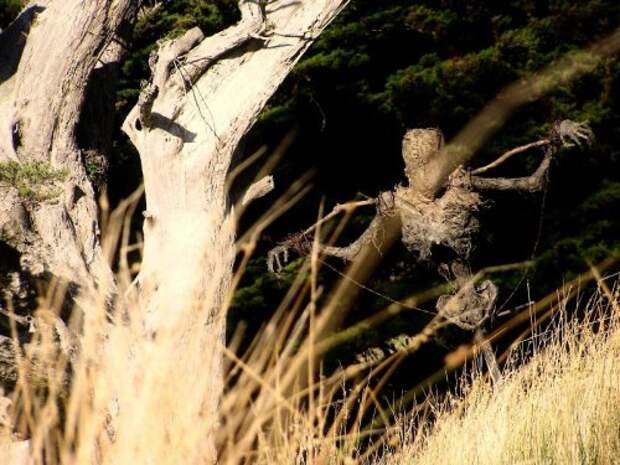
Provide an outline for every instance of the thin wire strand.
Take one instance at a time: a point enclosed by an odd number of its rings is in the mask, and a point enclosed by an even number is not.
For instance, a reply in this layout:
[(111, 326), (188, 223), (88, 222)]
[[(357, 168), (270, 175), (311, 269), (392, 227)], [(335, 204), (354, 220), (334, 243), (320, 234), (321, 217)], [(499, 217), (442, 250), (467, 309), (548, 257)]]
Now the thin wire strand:
[(435, 316), (439, 313), (434, 312), (410, 305), (392, 298), (372, 288), (361, 283), (347, 275), (325, 261), (321, 259), (319, 259), (320, 262), (331, 270), (361, 289), (373, 294), (387, 301), (401, 306), (406, 309), (413, 310)]
[(545, 178), (543, 188), (537, 232), (536, 238), (530, 256), (529, 264), (524, 271), (514, 289), (498, 309), (496, 313), (502, 312), (502, 311), (514, 297), (533, 268), (533, 262), (541, 241), (542, 233), (544, 224), (544, 220), (547, 197), (549, 180), (550, 169), (548, 169), (545, 174)]
[(183, 64), (177, 58), (173, 62), (176, 69), (179, 73), (183, 82), (184, 89), (187, 96), (187, 88), (189, 88), (200, 117), (208, 128), (219, 142), (222, 142), (215, 128), (207, 119), (203, 113), (198, 99), (197, 94), (213, 120), (213, 115), (210, 110), (205, 98), (197, 87), (191, 83), (191, 79), (187, 78), (182, 69)]

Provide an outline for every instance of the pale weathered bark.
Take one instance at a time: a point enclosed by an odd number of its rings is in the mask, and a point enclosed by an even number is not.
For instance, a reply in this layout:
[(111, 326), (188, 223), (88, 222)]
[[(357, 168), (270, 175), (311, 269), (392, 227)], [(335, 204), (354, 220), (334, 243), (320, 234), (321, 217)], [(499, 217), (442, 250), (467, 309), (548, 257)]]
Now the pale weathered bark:
[[(97, 209), (92, 186), (87, 177), (82, 161), (83, 154), (76, 142), (75, 132), (80, 118), (88, 81), (100, 55), (131, 8), (130, 1), (101, 0), (89, 2), (71, 1), (32, 2), (17, 20), (0, 37), (5, 52), (0, 63), (3, 79), (0, 85), (0, 119), (2, 126), (0, 150), (0, 163), (14, 162), (48, 168), (56, 175), (42, 202), (37, 199), (37, 186), (32, 187), (35, 199), (9, 185), (2, 185), (2, 207), (0, 215), (0, 229), (3, 239), (19, 251), (23, 268), (34, 275), (50, 274), (83, 287), (98, 287), (108, 291), (113, 285), (110, 269), (103, 259), (98, 242)], [(18, 44), (11, 43), (16, 36), (20, 37)]]
[[(20, 311), (35, 310), (36, 296), (28, 287), (29, 277), (60, 280), (88, 317), (103, 310), (104, 305), (88, 305), (95, 300), (104, 301), (114, 293), (113, 274), (100, 248), (95, 193), (83, 165), (87, 149), (95, 148), (105, 137), (95, 135), (88, 146), (78, 144), (78, 132), (96, 120), (99, 131), (106, 126), (103, 109), (91, 104), (87, 112), (84, 103), (87, 94), (98, 87), (92, 72), (105, 73), (123, 53), (111, 40), (136, 12), (137, 3), (129, 1), (96, 0), (92, 1), (32, 1), (0, 37), (0, 241), (15, 249), (20, 262), (7, 259), (5, 244), (0, 259), (2, 271), (9, 272), (11, 285), (2, 287), (0, 309), (6, 322), (6, 303), (19, 304)], [(25, 382), (35, 386), (49, 386), (47, 359), (57, 352), (59, 339), (52, 340), (52, 346), (38, 347), (42, 333), (32, 325), (39, 317), (30, 316), (27, 325), (16, 324), (22, 341), (32, 340), (25, 358)], [(13, 386), (17, 377), (17, 350), (11, 338), (0, 336), (0, 384)], [(61, 380), (63, 395), (68, 394), (68, 377)], [(52, 321), (64, 327), (64, 323), (55, 315), (50, 315)]]
[[(149, 346), (165, 339), (180, 363), (193, 362), (208, 376), (196, 377), (201, 398), (195, 404), (188, 399), (184, 410), (200, 411), (214, 419), (223, 385), (221, 346), (224, 342), (225, 302), (228, 296), (234, 258), (235, 215), (227, 200), (226, 177), (235, 150), (272, 94), (312, 42), (344, 6), (347, 0), (321, 0), (304, 2), (240, 0), (241, 21), (236, 25), (208, 39), (196, 28), (177, 40), (164, 42), (150, 63), (154, 75), (123, 127), (141, 156), (147, 205), (144, 228), (144, 260), (133, 290), (139, 304), (130, 319), (140, 330), (133, 336), (129, 380), (138, 384), (147, 376)], [(100, 246), (94, 191), (83, 166), (84, 154), (75, 139), (90, 76), (101, 61), (116, 53), (109, 41), (124, 19), (134, 12), (136, 3), (125, 0), (44, 0), (32, 3), (19, 20), (0, 37), (8, 42), (0, 62), (0, 129), (0, 162), (7, 166), (44, 166), (49, 179), (43, 180), (45, 199), (36, 191), (27, 199), (17, 186), (2, 184), (0, 227), (2, 240), (21, 252), (21, 266), (32, 275), (50, 274), (76, 285), (84, 299), (95, 294), (106, 296), (115, 293), (113, 277)], [(131, 409), (130, 401), (118, 394), (115, 403), (119, 405), (118, 417)], [(161, 372), (161, 384), (175, 383), (178, 372)], [(249, 192), (247, 202), (266, 191), (269, 181), (256, 192)]]
[[(54, 276), (81, 289), (82, 297), (97, 288), (104, 296), (113, 289), (112, 272), (102, 256), (98, 240), (97, 211), (93, 189), (84, 169), (82, 151), (76, 142), (76, 133), (89, 80), (101, 50), (105, 49), (114, 33), (132, 9), (130, 1), (95, 0), (90, 2), (68, 0), (32, 2), (14, 23), (0, 35), (0, 171), (31, 169), (38, 173), (19, 185), (12, 184), (10, 177), (4, 176), (0, 185), (0, 239), (20, 252), (20, 268), (14, 272), (40, 277)], [(54, 352), (35, 344), (31, 347), (38, 352), (25, 367), (26, 381), (34, 386), (48, 386), (46, 361)], [(8, 434), (0, 438), (0, 457), (16, 465), (30, 462), (30, 443), (11, 437), (9, 424)], [(0, 382), (10, 384), (16, 381), (17, 350), (11, 339), (0, 336)]]
[(204, 325), (204, 362), (210, 375), (207, 411), (215, 411), (222, 385), (221, 354), (215, 349), (223, 343), (225, 318), (224, 303), (228, 295), (234, 257), (234, 215), (227, 201), (226, 178), (233, 153), (242, 137), (248, 132), (262, 108), (312, 41), (334, 17), (346, 2), (342, 0), (324, 0), (308, 2), (275, 1), (268, 4), (265, 10), (256, 2), (241, 0), (239, 4), (242, 16), (238, 24), (212, 37), (204, 38), (199, 30), (190, 30), (181, 38), (161, 45), (158, 55), (151, 60), (153, 75), (138, 104), (129, 114), (123, 128), (139, 151), (142, 163), (147, 204), (144, 257), (136, 285), (141, 301), (146, 335), (154, 337), (176, 331), (181, 326)]
[[(135, 13), (137, 5), (129, 0), (55, 1), (32, 1), (15, 21), (0, 36), (0, 196), (0, 240), (19, 252), (19, 264), (5, 263), (7, 256), (1, 256), (3, 272), (13, 267), (10, 274), (15, 285), (2, 288), (0, 311), (13, 297), (35, 303), (27, 291), (29, 276), (44, 278), (54, 277), (66, 283), (71, 294), (85, 311), (101, 310), (102, 306), (89, 306), (88, 302), (97, 298), (106, 299), (114, 290), (113, 274), (100, 248), (95, 194), (83, 164), (87, 149), (95, 149), (105, 137), (94, 135), (88, 146), (78, 144), (78, 127), (86, 131), (89, 121), (84, 105), (87, 92), (96, 90), (97, 82), (93, 79), (93, 69), (102, 75), (121, 58), (122, 50), (109, 46), (114, 35)], [(68, 364), (75, 361), (75, 347), (62, 356), (67, 327), (54, 313), (47, 316), (50, 332), (36, 322), (46, 325), (39, 314), (26, 319), (11, 315), (22, 335), (20, 342), (30, 339), (30, 343), (19, 349), (12, 338), (0, 336), (0, 384), (9, 387), (17, 382), (19, 362), (26, 383), (36, 389), (59, 383), (59, 397), (65, 397), (69, 391)], [(16, 465), (29, 460), (29, 443), (5, 435), (0, 446), (0, 456)], [(103, 109), (90, 101), (90, 122), (96, 120), (100, 136), (106, 123)], [(59, 380), (49, 380), (50, 367), (58, 367)], [(52, 326), (60, 328), (59, 334)]]

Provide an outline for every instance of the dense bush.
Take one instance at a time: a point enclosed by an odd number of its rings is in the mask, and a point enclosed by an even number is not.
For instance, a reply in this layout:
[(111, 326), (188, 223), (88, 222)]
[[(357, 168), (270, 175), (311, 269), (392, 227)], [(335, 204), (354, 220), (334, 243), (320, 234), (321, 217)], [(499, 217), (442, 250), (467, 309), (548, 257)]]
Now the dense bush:
[[(286, 282), (264, 274), (264, 250), (287, 233), (299, 230), (313, 220), (320, 196), (326, 195), (327, 205), (351, 199), (359, 192), (370, 196), (403, 180), (400, 140), (406, 128), (439, 126), (450, 138), (506, 84), (529, 75), (570, 51), (578, 49), (610, 33), (620, 22), (620, 4), (614, 0), (490, 1), (423, 0), (413, 3), (408, 0), (354, 0), (320, 37), (268, 105), (245, 144), (246, 153), (265, 143), (273, 146), (293, 125), (301, 128), (298, 140), (275, 171), (277, 188), (285, 189), (290, 181), (309, 168), (318, 168), (314, 192), (268, 231), (267, 238), (238, 291), (231, 318), (258, 319), (268, 316), (286, 287)], [(545, 196), (500, 195), (482, 215), (482, 232), (471, 264), (476, 267), (537, 257), (537, 267), (529, 273), (532, 293), (541, 294), (585, 267), (584, 257), (596, 261), (618, 247), (620, 220), (614, 213), (620, 203), (620, 112), (620, 64), (615, 57), (604, 60), (593, 72), (570, 84), (559, 86), (542, 99), (519, 110), (502, 130), (481, 150), (474, 163), (483, 163), (505, 150), (535, 139), (546, 132), (554, 120), (566, 118), (590, 121), (598, 138), (595, 148), (584, 151), (571, 150), (562, 154), (552, 170)], [(147, 58), (159, 38), (173, 36), (196, 25), (209, 35), (238, 20), (235, 0), (167, 0), (157, 10), (142, 15), (134, 28), (130, 52), (123, 66), (117, 101), (118, 127), (139, 93), (140, 80), (148, 78)], [(403, 250), (395, 251), (370, 286), (397, 299), (440, 278), (414, 267)], [(113, 197), (120, 198), (140, 182), (137, 156), (119, 129), (111, 164), (110, 191)], [(540, 158), (536, 152), (517, 158), (499, 172), (508, 175), (526, 174)], [(18, 11), (20, 0), (0, 0), (0, 27)], [(386, 303), (376, 296), (363, 294), (358, 303), (360, 316)], [(508, 294), (523, 278), (521, 274), (502, 278), (504, 292)], [(525, 300), (525, 286), (520, 286), (514, 300)], [(328, 281), (338, 275), (328, 270), (323, 278)], [(394, 332), (411, 322), (399, 320)], [(363, 227), (363, 216), (356, 221)]]
[[(400, 137), (410, 127), (440, 127), (448, 137), (454, 134), (508, 83), (531, 74), (570, 51), (579, 49), (611, 32), (620, 22), (620, 5), (613, 1), (557, 2), (425, 1), (415, 3), (395, 0), (379, 2), (353, 1), (340, 18), (321, 36), (269, 106), (253, 135), (256, 141), (268, 140), (296, 123), (302, 127), (301, 139), (277, 174), (285, 181), (310, 166), (319, 168), (317, 194), (307, 200), (307, 206), (314, 210), (322, 193), (329, 202), (345, 201), (360, 192), (371, 196), (401, 180)], [(565, 118), (590, 121), (598, 138), (596, 146), (585, 151), (571, 150), (563, 153), (553, 167), (546, 195), (507, 194), (495, 197), (493, 205), (482, 214), (482, 231), (472, 263), (474, 267), (537, 258), (535, 269), (501, 278), (502, 304), (520, 283), (508, 306), (527, 300), (525, 283), (538, 296), (587, 267), (584, 258), (597, 261), (619, 246), (620, 221), (612, 214), (620, 201), (619, 181), (620, 129), (619, 105), (620, 64), (616, 58), (606, 60), (590, 74), (553, 90), (550, 94), (520, 110), (478, 155), (474, 163), (482, 164), (503, 151), (538, 138), (546, 132), (553, 121)], [(370, 286), (397, 299), (436, 279), (403, 258), (406, 251), (398, 250)], [(535, 152), (516, 159), (498, 173), (512, 176), (527, 174), (541, 157)], [(405, 318), (360, 339), (361, 345), (418, 325), (414, 318)], [(272, 233), (277, 236), (311, 222), (312, 218), (292, 212)], [(385, 300), (363, 292), (357, 307), (357, 316), (387, 304)], [(266, 289), (257, 274), (249, 274), (239, 298), (250, 292), (260, 296)], [(236, 308), (253, 317), (268, 308), (263, 301), (257, 307), (239, 299)], [(326, 269), (329, 278), (339, 277)]]
[(18, 13), (26, 2), (23, 0), (0, 0), (0, 28), (5, 28), (10, 22)]

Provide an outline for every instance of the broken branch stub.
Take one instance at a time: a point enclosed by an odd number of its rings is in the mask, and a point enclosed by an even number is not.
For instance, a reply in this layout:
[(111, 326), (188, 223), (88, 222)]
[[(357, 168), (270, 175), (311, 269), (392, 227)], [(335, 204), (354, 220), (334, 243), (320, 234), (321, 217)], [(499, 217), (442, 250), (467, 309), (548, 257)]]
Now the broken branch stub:
[(154, 65), (153, 74), (153, 84), (159, 88), (163, 88), (168, 80), (171, 73), (173, 71), (172, 66), (174, 61), (181, 56), (189, 52), (199, 43), (204, 40), (204, 36), (201, 30), (197, 27), (188, 30), (182, 37), (164, 42), (160, 45), (157, 55), (157, 59)]
[(242, 206), (246, 206), (255, 200), (260, 198), (266, 195), (272, 191), (275, 186), (273, 176), (265, 176), (256, 182), (250, 185), (243, 197), (241, 204)]

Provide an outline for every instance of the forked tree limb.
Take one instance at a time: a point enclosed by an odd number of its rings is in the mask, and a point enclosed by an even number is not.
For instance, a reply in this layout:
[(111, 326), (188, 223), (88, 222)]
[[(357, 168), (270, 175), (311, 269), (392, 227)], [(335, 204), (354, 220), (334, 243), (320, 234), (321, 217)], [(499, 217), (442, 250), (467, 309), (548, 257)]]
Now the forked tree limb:
[[(237, 24), (207, 38), (198, 27), (192, 28), (179, 38), (162, 42), (155, 54), (150, 57), (149, 62), (152, 72), (152, 81), (141, 93), (138, 104), (140, 119), (141, 123), (149, 129), (152, 125), (151, 112), (156, 99), (161, 91), (169, 84), (184, 92), (189, 91), (198, 78), (218, 59), (256, 37), (263, 29), (265, 20), (263, 10), (257, 0), (239, 0), (238, 5), (241, 15), (241, 19)], [(129, 133), (133, 129), (125, 122), (125, 131)], [(172, 112), (172, 119), (176, 116), (178, 105)], [(174, 82), (168, 82), (173, 74)]]
[[(168, 222), (184, 235), (203, 230), (204, 239), (217, 233), (218, 226), (227, 220), (225, 178), (234, 149), (256, 119), (260, 110), (311, 42), (307, 37), (316, 37), (345, 5), (347, 0), (324, 0), (313, 2), (274, 1), (263, 8), (260, 3), (252, 0), (240, 0), (241, 19), (237, 24), (210, 37), (203, 38), (199, 29), (190, 30), (182, 38), (162, 43), (156, 56), (151, 59), (152, 79), (123, 124), (123, 128), (137, 148), (142, 160), (147, 207), (152, 219), (145, 227), (145, 255), (139, 279), (142, 283), (142, 292), (149, 294), (149, 289), (161, 288), (159, 274), (175, 268), (171, 265), (156, 271), (152, 267), (166, 256), (165, 250), (175, 243), (196, 243), (196, 239), (170, 238)], [(264, 33), (267, 22), (280, 33), (271, 36), (267, 47), (263, 39), (255, 39), (257, 33)], [(190, 272), (186, 266), (179, 276)], [(180, 256), (176, 250), (169, 259)], [(203, 220), (207, 226), (199, 226)], [(229, 243), (228, 237), (221, 242)], [(212, 245), (207, 250), (215, 251)]]
[(239, 0), (238, 5), (241, 15), (241, 19), (237, 24), (209, 37), (203, 41), (186, 56), (184, 60), (188, 68), (187, 73), (190, 83), (194, 83), (213, 63), (231, 50), (235, 49), (253, 39), (264, 40), (260, 35), (264, 30), (266, 21), (265, 14), (259, 0)]
[[(261, 2), (247, 0), (239, 2), (241, 20), (234, 26), (201, 41), (196, 31), (196, 44), (188, 51), (176, 56), (180, 48), (163, 58), (165, 42), (152, 62), (154, 71), (152, 84), (158, 88), (132, 109), (123, 124), (123, 129), (137, 149), (141, 160), (149, 221), (144, 222), (144, 247), (142, 264), (133, 291), (141, 305), (131, 314), (145, 333), (136, 338), (148, 345), (171, 336), (175, 342), (172, 346), (173, 358), (194, 360), (201, 368), (201, 375), (186, 373), (182, 366), (174, 367), (175, 390), (182, 397), (185, 389), (202, 393), (196, 404), (187, 405), (188, 416), (174, 411), (170, 416), (189, 423), (197, 412), (215, 420), (211, 423), (217, 427), (218, 405), (224, 385), (221, 347), (225, 339), (226, 305), (230, 293), (236, 252), (235, 241), (236, 213), (229, 202), (227, 176), (239, 143), (255, 122), (267, 102), (312, 42), (346, 4), (348, 0), (270, 1), (263, 10)], [(149, 368), (148, 360), (137, 355), (131, 379), (142, 379)], [(118, 431), (122, 431), (123, 413), (133, 409), (133, 399), (121, 399)], [(209, 454), (215, 462), (216, 453), (212, 438), (208, 436)], [(154, 422), (161, 423), (161, 412), (152, 412)], [(267, 24), (280, 33), (268, 36)], [(161, 385), (169, 383), (171, 373), (166, 373)], [(188, 346), (200, 348), (195, 352), (188, 352)], [(186, 340), (198, 341), (187, 345)]]

